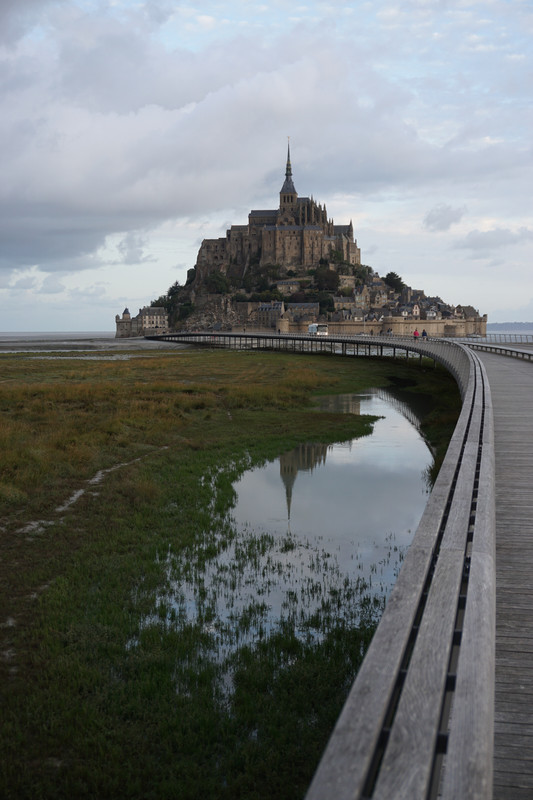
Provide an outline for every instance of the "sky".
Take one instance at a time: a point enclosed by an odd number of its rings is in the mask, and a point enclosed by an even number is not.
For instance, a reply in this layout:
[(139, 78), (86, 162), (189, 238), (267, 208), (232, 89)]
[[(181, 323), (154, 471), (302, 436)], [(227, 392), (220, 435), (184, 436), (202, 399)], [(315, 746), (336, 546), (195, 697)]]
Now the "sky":
[(394, 270), (407, 284), (454, 305), (472, 305), (491, 322), (533, 321), (533, 142), (533, 4), (528, 0), (375, 0), (369, 2), (269, 0), (268, 4), (249, 0), (2, 0), (0, 7), (0, 331), (114, 331), (116, 314), (127, 308), (134, 314), (187, 276), (203, 239), (223, 237), (230, 224), (246, 224), (249, 210), (278, 208), (289, 138), (294, 183), (300, 196), (312, 196), (338, 225), (352, 221), (363, 261), (381, 275)]

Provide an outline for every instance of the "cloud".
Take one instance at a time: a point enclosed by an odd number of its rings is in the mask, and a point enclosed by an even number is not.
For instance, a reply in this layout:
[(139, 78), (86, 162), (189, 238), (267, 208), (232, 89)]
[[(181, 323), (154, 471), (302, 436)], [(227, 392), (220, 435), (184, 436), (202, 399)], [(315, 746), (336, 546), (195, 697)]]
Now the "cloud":
[(452, 225), (460, 222), (466, 212), (466, 207), (455, 208), (444, 203), (439, 203), (430, 210), (426, 215), (423, 222), (425, 228), (431, 231), (448, 231)]
[[(526, 214), (533, 175), (530, 144), (529, 86), (524, 78), (533, 66), (523, 37), (530, 20), (524, 4), (407, 1), (390, 7), (364, 3), (356, 14), (341, 13), (338, 4), (311, 2), (290, 8), (281, 0), (262, 7), (233, 0), (184, 5), (167, 0), (3, 0), (0, 9), (0, 99), (0, 146), (4, 160), (0, 191), (0, 270), (6, 273), (33, 267), (64, 276), (105, 270), (108, 281), (119, 281), (121, 264), (151, 265), (146, 272), (147, 293), (161, 273), (160, 294), (172, 283), (175, 263), (193, 266), (200, 238), (223, 235), (228, 223), (245, 223), (249, 209), (275, 207), (283, 179), (286, 136), (290, 135), (295, 185), (300, 193), (335, 206), (335, 221), (368, 220), (369, 246), (355, 229), (365, 260), (374, 248), (377, 269), (394, 270), (405, 277), (417, 259), (441, 276), (437, 253), (427, 254), (427, 231), (444, 232), (463, 220), (467, 209), (472, 232), (457, 244), (457, 270), (465, 272), (459, 253), (485, 252), (490, 241), (484, 228), (488, 219), (494, 231), (517, 232), (529, 225)], [(176, 238), (161, 245), (161, 231), (175, 223)], [(478, 306), (475, 298), (459, 297), (457, 301)], [(400, 247), (398, 235), (398, 230), (410, 234)]]
[(136, 264), (153, 262), (156, 260), (152, 255), (144, 253), (147, 245), (147, 239), (137, 232), (132, 231), (127, 233), (117, 246), (121, 257), (121, 262), (125, 264)]
[(60, 294), (65, 291), (65, 286), (55, 275), (49, 275), (43, 280), (40, 291), (44, 294)]
[(486, 231), (475, 230), (468, 233), (468, 235), (454, 245), (459, 249), (467, 249), (474, 252), (489, 253), (496, 249), (505, 248), (533, 240), (533, 230), (523, 227), (515, 231), (508, 229), (497, 228)]
[(21, 291), (25, 291), (32, 290), (36, 287), (38, 283), (37, 278), (34, 274), (25, 274), (16, 279), (11, 285), (11, 289), (17, 292)]
[(0, 4), (0, 43), (12, 45), (25, 34), (27, 30), (32, 29), (45, 18), (49, 7), (58, 6), (66, 0), (3, 0)]

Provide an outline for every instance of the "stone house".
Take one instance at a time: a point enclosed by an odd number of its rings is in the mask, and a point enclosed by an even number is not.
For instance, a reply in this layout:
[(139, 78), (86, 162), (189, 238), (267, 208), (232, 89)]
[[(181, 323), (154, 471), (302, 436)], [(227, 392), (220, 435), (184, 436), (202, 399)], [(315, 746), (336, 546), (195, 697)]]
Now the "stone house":
[(277, 328), (280, 318), (285, 314), (285, 306), (283, 301), (260, 302), (256, 312), (256, 322), (259, 328)]
[(300, 303), (290, 303), (286, 304), (286, 309), (285, 314), (291, 322), (295, 322), (308, 321), (312, 322), (318, 319), (320, 307), (318, 302), (314, 303), (307, 303), (304, 302)]
[(347, 275), (339, 274), (339, 288), (346, 288), (355, 289), (356, 279), (354, 275)]
[(276, 287), (283, 295), (288, 296), (300, 291), (301, 286), (300, 282), (296, 279), (287, 279), (287, 280), (276, 281)]
[(354, 297), (333, 296), (333, 300), (335, 311), (342, 310), (350, 312), (350, 314), (354, 312), (357, 306)]
[(370, 309), (370, 292), (368, 286), (364, 285), (355, 289), (354, 298), (355, 307), (364, 311)]
[(132, 317), (127, 307), (125, 308), (121, 317), (117, 314), (115, 318), (116, 326), (116, 331), (115, 338), (125, 338), (149, 335), (155, 333), (161, 333), (168, 330), (168, 313), (163, 307), (147, 306), (140, 309), (138, 315)]

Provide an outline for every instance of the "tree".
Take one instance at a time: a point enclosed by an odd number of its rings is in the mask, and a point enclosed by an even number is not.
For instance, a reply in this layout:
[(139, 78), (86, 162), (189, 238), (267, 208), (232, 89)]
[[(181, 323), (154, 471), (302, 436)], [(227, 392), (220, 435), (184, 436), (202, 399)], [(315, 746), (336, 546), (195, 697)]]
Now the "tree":
[(168, 297), (167, 295), (161, 295), (160, 297), (156, 299), (151, 301), (150, 306), (153, 307), (162, 307), (166, 309), (168, 311), (169, 302)]
[(328, 312), (333, 312), (335, 309), (333, 298), (329, 293), (325, 292), (320, 292), (318, 296), (319, 305), (320, 313), (324, 314)]
[(168, 289), (167, 293), (169, 300), (172, 300), (175, 296), (179, 294), (182, 288), (178, 280)]
[(177, 307), (177, 320), (182, 321), (192, 314), (195, 309), (194, 304), (187, 302), (182, 304)]
[(294, 293), (289, 297), (289, 302), (294, 303), (303, 303), (307, 302), (307, 296), (305, 292), (301, 291)]
[(396, 292), (400, 293), (404, 289), (405, 285), (401, 277), (394, 272), (389, 272), (383, 279), (386, 284), (392, 289)]
[(219, 272), (211, 272), (206, 279), (206, 287), (208, 292), (216, 294), (226, 294), (229, 289), (229, 282), (226, 277), (226, 276)]
[(372, 272), (371, 268), (364, 265), (358, 265), (353, 267), (353, 275), (355, 276), (357, 285), (362, 285), (366, 283), (369, 277)]
[(323, 267), (316, 268), (315, 277), (315, 283), (319, 291), (326, 291), (335, 292), (338, 288), (340, 280), (339, 276), (336, 271)]

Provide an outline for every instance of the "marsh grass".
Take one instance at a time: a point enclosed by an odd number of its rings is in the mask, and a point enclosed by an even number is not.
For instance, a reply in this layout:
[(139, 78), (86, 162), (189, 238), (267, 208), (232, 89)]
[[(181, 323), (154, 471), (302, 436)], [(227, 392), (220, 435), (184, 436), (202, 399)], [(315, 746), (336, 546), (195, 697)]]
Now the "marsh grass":
[[(372, 419), (317, 412), (311, 403), (314, 393), (352, 392), (401, 380), (412, 390), (434, 396), (430, 435), (459, 406), (451, 378), (444, 372), (388, 362), (280, 354), (180, 351), (114, 362), (0, 356), (0, 398), (2, 465), (0, 480), (0, 670), (2, 701), (0, 796), (8, 798), (293, 798), (303, 795), (368, 644), (382, 604), (361, 586), (337, 584), (332, 569), (327, 591), (319, 597), (318, 580), (306, 587), (318, 600), (304, 615), (290, 586), (277, 625), (265, 626), (266, 593), (253, 595), (227, 619), (220, 616), (206, 574), (213, 569), (225, 598), (245, 577), (261, 586), (254, 574), (271, 558), (264, 582), (303, 544), (288, 538), (278, 543), (261, 534), (236, 540), (229, 513), (235, 500), (233, 484), (243, 471), (307, 441), (341, 441), (370, 432)], [(192, 585), (195, 613), (183, 614), (180, 587)], [(221, 652), (217, 643), (225, 629), (242, 640)], [(329, 569), (322, 553), (311, 553), (320, 582)], [(232, 553), (231, 564), (216, 559), (224, 550)]]

